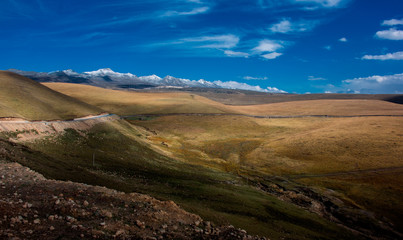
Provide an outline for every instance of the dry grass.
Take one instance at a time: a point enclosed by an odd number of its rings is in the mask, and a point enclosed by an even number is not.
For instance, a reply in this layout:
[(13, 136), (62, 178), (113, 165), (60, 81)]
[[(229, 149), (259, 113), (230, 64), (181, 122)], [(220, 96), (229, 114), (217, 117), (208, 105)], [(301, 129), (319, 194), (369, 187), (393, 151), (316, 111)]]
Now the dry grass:
[[(403, 167), (403, 154), (403, 122), (401, 117), (324, 118), (288, 119), (258, 119), (246, 117), (222, 116), (207, 116), (203, 117), (187, 116), (171, 116), (157, 118), (146, 121), (134, 121), (135, 125), (141, 125), (158, 133), (154, 136), (148, 138), (150, 143), (181, 160), (230, 172), (245, 174), (280, 175), (286, 178), (302, 174), (324, 174), (369, 169)], [(387, 217), (397, 226), (403, 226), (401, 219), (403, 189), (400, 184), (403, 180), (401, 170), (366, 173), (354, 173), (345, 175), (329, 177), (299, 178), (294, 181), (314, 187), (331, 189), (347, 203), (375, 212), (379, 218)], [(161, 142), (167, 142), (168, 146), (161, 145)]]
[(319, 100), (299, 101), (278, 103), (246, 106), (230, 106), (232, 110), (246, 114), (261, 115), (283, 115), (287, 116), (292, 115), (337, 115), (341, 116), (360, 115), (403, 115), (403, 105), (388, 102), (379, 100)]
[(219, 116), (200, 117), (190, 116), (168, 116), (146, 121), (136, 121), (135, 123), (156, 131), (158, 136), (149, 139), (163, 148), (162, 142), (166, 142), (169, 146), (168, 150), (174, 153), (178, 153), (178, 157), (200, 161), (207, 158), (206, 162), (216, 161), (220, 163), (224, 161), (233, 162), (237, 159), (239, 164), (247, 166), (252, 166), (266, 172), (278, 174), (319, 173), (399, 166), (403, 165), (401, 154), (403, 150), (403, 144), (400, 140), (403, 135), (403, 128), (402, 119), (398, 117), (376, 117), (329, 119), (318, 118), (304, 119), (256, 119), (245, 117)]
[(43, 83), (47, 86), (52, 89), (80, 100), (114, 113), (122, 115), (164, 113), (237, 113), (255, 115), (340, 115), (344, 116), (355, 115), (403, 115), (403, 106), (401, 105), (379, 100), (317, 100), (301, 101), (243, 106), (228, 106), (194, 94), (181, 92), (155, 93), (132, 92), (126, 91), (105, 89), (86, 85), (63, 83)]
[(102, 112), (102, 110), (52, 90), (30, 79), (26, 78), (14, 73), (4, 71), (0, 71), (0, 117), (12, 117), (23, 118), (29, 120), (42, 120), (63, 119), (67, 119), (94, 114)]
[(228, 111), (224, 105), (200, 96), (187, 93), (146, 93), (107, 89), (79, 84), (59, 83), (43, 83), (48, 87), (54, 90), (101, 108), (107, 111), (122, 115), (162, 113), (223, 113)]

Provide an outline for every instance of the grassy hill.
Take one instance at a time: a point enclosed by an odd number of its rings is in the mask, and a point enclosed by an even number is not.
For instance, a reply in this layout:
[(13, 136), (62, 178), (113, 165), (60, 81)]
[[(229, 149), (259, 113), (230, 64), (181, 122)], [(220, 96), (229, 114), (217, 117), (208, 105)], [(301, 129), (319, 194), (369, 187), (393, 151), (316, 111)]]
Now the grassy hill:
[(376, 99), (335, 99), (295, 101), (267, 104), (235, 106), (233, 105), (226, 105), (192, 93), (182, 92), (138, 92), (106, 89), (85, 85), (65, 83), (43, 83), (48, 87), (54, 90), (78, 99), (89, 104), (99, 107), (107, 111), (121, 115), (144, 114), (187, 113), (228, 113), (258, 115), (362, 115), (403, 115), (403, 105), (393, 103)]
[(225, 105), (194, 94), (177, 92), (163, 93), (148, 93), (106, 89), (87, 85), (64, 83), (44, 83), (44, 85), (54, 90), (78, 99), (82, 101), (101, 108), (107, 111), (121, 115), (140, 114), (151, 113), (155, 114), (160, 113), (221, 113), (230, 112), (231, 110), (227, 109)]
[(265, 119), (240, 116), (164, 116), (141, 120), (130, 121), (136, 125), (140, 125), (157, 134), (148, 138), (150, 142), (184, 161), (232, 172), (251, 177), (257, 175), (270, 179), (274, 176), (280, 176), (290, 181), (331, 192), (348, 204), (352, 204), (360, 209), (373, 211), (380, 220), (385, 217), (393, 222), (398, 230), (403, 226), (402, 218), (403, 206), (400, 202), (402, 197), (403, 167), (402, 155), (403, 145), (401, 139), (403, 135), (403, 126), (402, 117), (322, 118)]
[[(345, 224), (356, 229), (364, 228), (379, 236), (394, 236), (377, 227), (384, 216), (396, 225), (395, 229), (401, 228), (401, 185), (397, 184), (401, 182), (401, 152), (403, 148), (400, 139), (403, 135), (401, 117), (325, 118), (263, 119), (240, 116), (221, 115), (217, 116), (167, 116), (146, 118), (140, 121), (121, 121), (99, 124), (85, 133), (71, 129), (60, 135), (23, 143), (42, 155), (32, 161), (24, 157), (18, 160), (49, 177), (106, 186), (128, 192), (140, 192), (149, 194), (160, 199), (171, 199), (186, 209), (216, 223), (229, 223), (246, 229), (251, 233), (268, 236), (272, 239), (355, 239), (359, 238), (325, 218), (304, 209), (307, 205), (321, 209), (336, 203), (336, 216)], [(331, 100), (288, 102), (273, 104), (242, 106), (229, 106), (188, 92), (147, 93), (112, 90), (83, 85), (60, 83), (45, 83), (48, 87), (86, 103), (120, 115), (179, 113), (238, 113), (258, 115), (386, 115), (401, 114), (401, 105), (375, 100)], [(392, 172), (380, 171), (331, 176), (325, 174), (382, 168), (394, 168)], [(310, 202), (315, 196), (310, 189), (327, 195), (318, 202)], [(12, 109), (9, 104), (4, 107), (4, 111)], [(284, 192), (279, 199), (274, 194)], [(327, 197), (337, 198), (328, 202)]]
[[(210, 220), (217, 224), (229, 224), (247, 229), (250, 233), (268, 236), (273, 239), (291, 238), (296, 239), (351, 239), (354, 235), (332, 222), (287, 202), (282, 201), (271, 195), (258, 189), (235, 174), (183, 161), (170, 157), (162, 150), (149, 144), (148, 140), (154, 134), (120, 119), (119, 121), (101, 123), (86, 131), (78, 131), (74, 129), (67, 129), (60, 134), (22, 143), (26, 145), (17, 153), (18, 145), (3, 140), (5, 152), (0, 150), (0, 159), (7, 159), (19, 162), (51, 178), (104, 186), (124, 191), (145, 193), (162, 200), (173, 200), (186, 210), (199, 214), (206, 220)], [(144, 111), (163, 112), (180, 110), (190, 112), (225, 112), (223, 105), (195, 95), (185, 94), (152, 95), (102, 89), (88, 86), (78, 86), (80, 91), (74, 88), (70, 89), (71, 96), (80, 95), (80, 100), (97, 105), (109, 111), (121, 114)], [(18, 112), (10, 112), (16, 116), (28, 117), (28, 113), (37, 114), (30, 119), (41, 119), (67, 116), (61, 111), (74, 104), (81, 106), (90, 106), (55, 92), (39, 84), (13, 74), (3, 73), (6, 77), (2, 84), (9, 89), (6, 110), (18, 109)], [(9, 99), (17, 100), (27, 95), (22, 105), (12, 105)], [(49, 108), (61, 105), (58, 113)], [(52, 115), (44, 116), (48, 108)], [(31, 111), (32, 107), (40, 110)]]
[[(187, 92), (203, 96), (215, 101), (230, 105), (250, 105), (274, 103), (297, 101), (317, 100), (344, 99), (358, 99), (377, 100), (381, 100), (396, 103), (403, 104), (403, 94), (328, 94), (330, 93), (322, 94), (291, 94), (267, 93), (243, 90), (225, 89), (193, 88), (187, 89), (180, 89), (180, 91)], [(179, 90), (167, 89), (152, 89), (151, 92), (168, 92), (177, 91)]]
[(280, 115), (284, 116), (305, 115), (336, 115), (341, 116), (364, 115), (403, 115), (403, 105), (380, 100), (346, 99), (343, 100), (339, 99), (329, 99), (325, 100), (317, 100), (295, 101), (278, 103), (243, 106), (230, 106), (228, 107), (234, 111), (246, 114), (259, 115)]
[(50, 89), (43, 85), (32, 80), (17, 74), (5, 71), (0, 71), (0, 117), (10, 117), (21, 118), (29, 120), (43, 120), (66, 119), (70, 119), (81, 116), (101, 113), (103, 110)]

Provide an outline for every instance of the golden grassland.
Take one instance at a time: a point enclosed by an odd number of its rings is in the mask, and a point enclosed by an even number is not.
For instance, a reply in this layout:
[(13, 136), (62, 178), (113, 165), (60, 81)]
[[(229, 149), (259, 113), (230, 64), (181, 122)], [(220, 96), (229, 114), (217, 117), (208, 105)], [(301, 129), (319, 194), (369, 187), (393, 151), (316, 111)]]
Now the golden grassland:
[[(180, 160), (243, 175), (254, 174), (258, 173), (269, 176), (281, 176), (287, 179), (316, 188), (332, 189), (344, 200), (349, 204), (373, 211), (381, 216), (386, 216), (399, 226), (403, 226), (401, 219), (403, 207), (400, 201), (403, 194), (403, 176), (402, 172), (403, 162), (403, 144), (401, 140), (403, 136), (403, 122), (401, 117), (322, 118), (274, 119), (264, 119), (236, 116), (166, 116), (143, 121), (133, 121), (131, 122), (156, 132), (148, 137), (149, 142), (158, 148), (170, 153), (174, 157)], [(386, 171), (374, 171), (370, 173), (356, 171), (390, 168)], [(331, 174), (340, 172), (344, 174), (339, 176)], [(312, 177), (302, 177), (308, 175)]]
[(157, 93), (132, 92), (119, 90), (113, 90), (79, 84), (61, 83), (44, 83), (44, 85), (54, 90), (78, 99), (82, 101), (101, 108), (107, 111), (121, 115), (175, 113), (231, 113), (255, 115), (335, 115), (343, 116), (360, 115), (403, 115), (403, 106), (398, 104), (388, 102), (379, 100), (320, 100), (298, 101), (268, 104), (241, 106), (231, 106), (223, 104), (195, 94), (181, 92)]
[(54, 90), (101, 108), (107, 111), (121, 115), (142, 114), (175, 113), (223, 113), (228, 111), (224, 105), (194, 94), (184, 93), (147, 93), (107, 89), (85, 85), (64, 83), (42, 83), (46, 86)]
[[(152, 117), (135, 120), (123, 121), (100, 124), (85, 132), (68, 129), (61, 135), (23, 143), (33, 150), (34, 161), (23, 157), (19, 160), (49, 177), (106, 186), (129, 192), (136, 191), (146, 193), (159, 198), (174, 200), (186, 209), (218, 223), (230, 223), (256, 234), (262, 234), (275, 239), (351, 239), (351, 235), (325, 219), (266, 193), (249, 184), (244, 177), (267, 177), (278, 176), (289, 181), (290, 185), (302, 184), (321, 191), (331, 190), (346, 203), (373, 211), (380, 216), (389, 218), (397, 225), (396, 229), (403, 227), (402, 218), (403, 175), (401, 169), (403, 165), (403, 121), (403, 117), (305, 118), (271, 119), (256, 118), (238, 115), (196, 116), (174, 115), (176, 116)], [(246, 106), (229, 106), (192, 93), (146, 93), (113, 90), (84, 85), (61, 83), (48, 83), (42, 84), (12, 73), (0, 71), (0, 117), (17, 117), (33, 120), (66, 119), (99, 113), (103, 111), (123, 115), (178, 113), (227, 113), (251, 115), (337, 115), (341, 116), (364, 115), (403, 115), (403, 106), (378, 100), (317, 100)], [(368, 172), (356, 172), (369, 169), (374, 171)]]
[(0, 117), (10, 117), (23, 118), (29, 120), (42, 120), (67, 119), (94, 114), (102, 112), (102, 110), (60, 93), (52, 90), (32, 80), (11, 72), (0, 71)]
[[(182, 154), (187, 152), (201, 161), (233, 162), (243, 166), (248, 166), (272, 173), (292, 174), (309, 173), (326, 173), (338, 171), (346, 171), (399, 166), (403, 165), (402, 159), (403, 145), (401, 139), (403, 135), (403, 128), (402, 117), (332, 118), (276, 119), (260, 119), (237, 116), (165, 116), (146, 121), (135, 121), (134, 123), (155, 131), (158, 135), (150, 136), (149, 140), (174, 153), (177, 152), (186, 159), (191, 159)], [(168, 147), (161, 144), (163, 141)]]
[(233, 109), (244, 114), (263, 115), (280, 115), (284, 116), (295, 115), (337, 115), (341, 116), (362, 115), (403, 115), (403, 106), (398, 104), (388, 102), (380, 100), (362, 100), (358, 99), (350, 100), (342, 99), (344, 100), (335, 99), (331, 100), (317, 100), (299, 101), (278, 103), (246, 106), (234, 106), (230, 108)]

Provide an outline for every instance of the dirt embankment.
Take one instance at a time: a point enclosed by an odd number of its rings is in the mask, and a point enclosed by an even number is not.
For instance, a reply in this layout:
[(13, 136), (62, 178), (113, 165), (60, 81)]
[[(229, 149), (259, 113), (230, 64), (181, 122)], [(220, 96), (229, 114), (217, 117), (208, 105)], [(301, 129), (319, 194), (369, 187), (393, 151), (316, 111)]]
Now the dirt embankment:
[(0, 239), (266, 239), (247, 235), (244, 230), (236, 229), (231, 226), (216, 227), (211, 223), (203, 220), (198, 216), (184, 211), (171, 201), (160, 201), (146, 195), (134, 193), (127, 194), (106, 188), (70, 182), (66, 182), (46, 179), (41, 175), (17, 163), (0, 161)]
[(14, 133), (16, 138), (23, 141), (26, 140), (32, 140), (40, 137), (47, 136), (62, 132), (66, 129), (71, 128), (78, 130), (88, 130), (98, 123), (120, 120), (119, 116), (111, 114), (103, 114), (103, 115), (83, 117), (72, 120), (64, 121), (27, 121), (23, 119), (9, 118), (0, 118), (0, 132)]

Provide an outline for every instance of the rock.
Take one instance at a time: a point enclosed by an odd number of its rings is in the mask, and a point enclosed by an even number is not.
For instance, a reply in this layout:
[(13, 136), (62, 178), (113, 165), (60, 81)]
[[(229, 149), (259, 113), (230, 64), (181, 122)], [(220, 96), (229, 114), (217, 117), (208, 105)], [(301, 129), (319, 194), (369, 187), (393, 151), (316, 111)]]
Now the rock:
[(100, 225), (101, 226), (106, 226), (106, 223), (105, 222), (101, 222)]
[(49, 229), (50, 231), (54, 231), (52, 230), (56, 229), (52, 226), (50, 226)]
[(125, 230), (121, 229), (120, 229), (115, 233), (115, 237), (116, 236), (124, 235), (125, 234)]
[(103, 215), (109, 218), (112, 218), (113, 216), (114, 215), (110, 212), (105, 210), (102, 210)]
[(36, 219), (32, 222), (35, 224), (40, 224), (41, 223), (40, 219)]
[(145, 227), (145, 226), (144, 222), (142, 222), (138, 220), (136, 220), (136, 225), (141, 228), (144, 229)]
[(52, 221), (56, 218), (55, 217), (54, 215), (50, 215), (48, 218), (48, 220)]
[(83, 204), (86, 208), (89, 204), (89, 202), (85, 200), (83, 203)]

